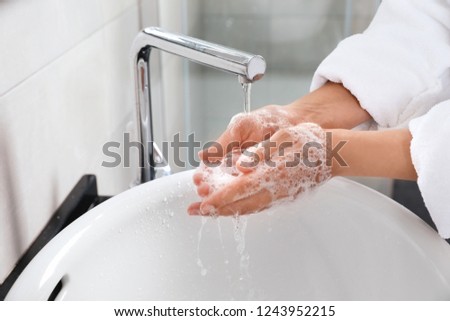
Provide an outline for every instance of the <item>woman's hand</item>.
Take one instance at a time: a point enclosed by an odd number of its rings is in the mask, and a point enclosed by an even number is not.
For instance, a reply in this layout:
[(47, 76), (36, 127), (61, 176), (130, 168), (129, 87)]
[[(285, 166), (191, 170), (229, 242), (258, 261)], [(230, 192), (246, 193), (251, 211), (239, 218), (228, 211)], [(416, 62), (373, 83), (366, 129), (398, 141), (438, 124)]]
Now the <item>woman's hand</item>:
[(287, 109), (282, 106), (274, 105), (269, 105), (256, 110), (248, 114), (240, 113), (234, 116), (231, 120), (225, 131), (217, 140), (214, 145), (205, 150), (201, 151), (199, 154), (200, 159), (206, 161), (220, 160), (227, 154), (236, 149), (243, 150), (271, 137), (277, 131), (282, 128), (293, 126), (295, 121), (294, 116), (289, 113)]
[(271, 136), (269, 140), (249, 148), (241, 154), (240, 150), (233, 150), (217, 167), (209, 167), (204, 164), (194, 176), (194, 182), (197, 186), (197, 192), (203, 198), (202, 202), (192, 204), (187, 211), (192, 215), (223, 215), (246, 214), (258, 211), (271, 205), (274, 201), (289, 197), (293, 197), (322, 183), (331, 177), (331, 168), (327, 162), (326, 140), (325, 133), (317, 124), (304, 123), (299, 125), (281, 129)]
[(319, 126), (306, 123), (277, 131), (269, 140), (249, 149), (243, 153), (236, 151), (226, 158), (228, 167), (223, 163), (218, 167), (203, 167), (194, 176), (194, 182), (197, 186), (197, 192), (203, 198), (202, 202), (191, 204), (188, 210), (191, 215), (226, 214), (244, 214), (258, 211), (271, 205), (274, 201), (287, 197), (294, 197), (298, 194), (320, 184), (333, 176), (355, 176), (378, 177), (412, 180), (417, 180), (417, 174), (411, 160), (410, 152), (411, 134), (408, 129), (402, 129), (379, 131), (327, 130), (330, 139), (324, 139), (326, 135)]
[(237, 148), (243, 150), (260, 142), (267, 139), (280, 129), (294, 126), (306, 122), (310, 122), (315, 123), (322, 127), (327, 129), (338, 128), (350, 129), (366, 121), (371, 119), (370, 115), (361, 107), (357, 99), (341, 84), (329, 82), (322, 87), (289, 104), (283, 106), (275, 105), (270, 105), (256, 110), (248, 114), (238, 114), (233, 118), (225, 131), (217, 140), (214, 146), (200, 152), (199, 156), (201, 160), (206, 161), (219, 160), (232, 150)]
[[(303, 142), (294, 133), (293, 128), (304, 132), (305, 128), (300, 124), (308, 122), (316, 123), (323, 128), (339, 128), (350, 129), (372, 118), (361, 106), (357, 99), (341, 84), (329, 82), (317, 90), (285, 106), (268, 105), (249, 114), (240, 114), (234, 117), (224, 133), (220, 136), (215, 145), (199, 153), (199, 157), (207, 164), (211, 162), (218, 162), (219, 167), (210, 167), (203, 165), (194, 176), (198, 194), (203, 198), (202, 202), (191, 204), (188, 210), (190, 214), (209, 214), (213, 213), (226, 214), (238, 213), (243, 214), (257, 211), (268, 206), (275, 200), (285, 197), (292, 197), (306, 189), (321, 183), (331, 176), (329, 164), (320, 170), (321, 174), (316, 177), (316, 181), (310, 179), (313, 171), (310, 167), (300, 164), (298, 168), (285, 166), (287, 162), (296, 160)], [(253, 166), (243, 166), (243, 161), (248, 155), (241, 156), (242, 151), (262, 141), (268, 141), (257, 148), (256, 155), (260, 156), (261, 146), (267, 152), (267, 144), (286, 142), (290, 138), (292, 143), (290, 147), (280, 149), (269, 147), (268, 152)], [(323, 161), (325, 156), (321, 153), (319, 159)], [(272, 167), (268, 165), (267, 160), (271, 161)]]

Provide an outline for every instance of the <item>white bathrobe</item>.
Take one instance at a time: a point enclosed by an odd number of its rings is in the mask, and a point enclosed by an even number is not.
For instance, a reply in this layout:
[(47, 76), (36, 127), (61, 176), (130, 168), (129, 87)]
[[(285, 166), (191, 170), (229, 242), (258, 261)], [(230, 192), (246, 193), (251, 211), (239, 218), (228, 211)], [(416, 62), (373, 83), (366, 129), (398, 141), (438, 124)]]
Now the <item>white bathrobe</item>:
[(384, 0), (371, 24), (364, 33), (352, 36), (342, 41), (338, 46), (319, 66), (314, 76), (311, 89), (317, 89), (327, 81), (342, 83), (359, 101), (362, 107), (368, 111), (380, 128), (409, 127), (413, 137), (411, 144), (411, 152), (413, 163), (418, 174), (418, 184), (427, 207), (442, 237), (450, 239), (450, 0)]

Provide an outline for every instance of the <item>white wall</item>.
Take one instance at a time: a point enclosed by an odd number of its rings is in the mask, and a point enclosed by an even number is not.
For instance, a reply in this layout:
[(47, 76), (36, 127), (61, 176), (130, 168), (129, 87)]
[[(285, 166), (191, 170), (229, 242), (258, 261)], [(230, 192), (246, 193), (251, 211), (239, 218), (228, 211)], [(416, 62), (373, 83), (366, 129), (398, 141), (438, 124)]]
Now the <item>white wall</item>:
[[(122, 142), (124, 131), (135, 135), (134, 95), (129, 52), (134, 37), (141, 28), (156, 25), (175, 32), (192, 33), (198, 28), (197, 19), (185, 20), (187, 15), (194, 17), (197, 12), (198, 0), (26, 0), (9, 1), (0, 0), (0, 144), (2, 150), (0, 160), (0, 284), (20, 257), (44, 227), (48, 220), (83, 174), (97, 174), (100, 195), (114, 195), (128, 188), (135, 178), (136, 168), (103, 168), (100, 163), (111, 160), (103, 155), (102, 148), (107, 141)], [(161, 60), (158, 53), (152, 56), (152, 98), (156, 114), (155, 131), (159, 141), (170, 139), (174, 133), (186, 131), (184, 96), (187, 89), (184, 83), (185, 64), (183, 59), (170, 55), (164, 55)]]
[(46, 224), (51, 215), (83, 174), (91, 173), (97, 175), (100, 193), (104, 195), (116, 194), (128, 188), (135, 175), (135, 170), (122, 168), (108, 169), (101, 167), (102, 160), (107, 160), (102, 154), (102, 145), (111, 140), (121, 141), (123, 132), (132, 127), (130, 122), (134, 120), (133, 93), (129, 57), (129, 51), (133, 39), (140, 28), (139, 1), (135, 0), (18, 0), (0, 2), (0, 144), (1, 148), (0, 161), (0, 284), (9, 273), (17, 260)]

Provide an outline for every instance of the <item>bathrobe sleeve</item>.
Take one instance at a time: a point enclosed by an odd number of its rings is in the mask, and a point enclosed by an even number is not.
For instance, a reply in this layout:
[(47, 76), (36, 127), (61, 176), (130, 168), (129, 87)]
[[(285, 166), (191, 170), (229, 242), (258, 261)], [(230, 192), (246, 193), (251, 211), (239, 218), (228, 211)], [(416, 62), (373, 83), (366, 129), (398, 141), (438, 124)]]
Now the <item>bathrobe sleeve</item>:
[(425, 114), (431, 107), (444, 100), (450, 99), (450, 0), (383, 0), (371, 24), (364, 33), (354, 35), (342, 41), (338, 46), (319, 66), (313, 78), (311, 90), (319, 88), (328, 80), (341, 83), (358, 99), (362, 107), (369, 112), (379, 127), (405, 127), (411, 119)]
[(450, 99), (435, 106), (425, 115), (412, 120), (409, 125), (409, 128), (413, 137), (411, 144), (411, 154), (413, 163), (418, 175), (417, 181), (425, 203), (441, 236), (445, 238), (450, 238), (450, 129)]
[(411, 144), (411, 154), (414, 166), (418, 174), (418, 184), (426, 205), (441, 236), (450, 239), (450, 73), (450, 0), (384, 0), (371, 24), (364, 33), (352, 36), (342, 41), (338, 46), (319, 66), (313, 78), (311, 89), (317, 89), (327, 81), (342, 83), (359, 101), (362, 107), (367, 110), (379, 127), (384, 128), (409, 126), (413, 138)]

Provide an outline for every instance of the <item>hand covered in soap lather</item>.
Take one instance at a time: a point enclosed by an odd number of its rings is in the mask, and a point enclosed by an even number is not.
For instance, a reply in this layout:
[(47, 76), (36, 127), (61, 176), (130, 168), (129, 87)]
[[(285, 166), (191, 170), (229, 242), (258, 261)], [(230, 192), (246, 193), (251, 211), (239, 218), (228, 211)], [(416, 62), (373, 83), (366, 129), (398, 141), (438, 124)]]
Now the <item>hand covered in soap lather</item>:
[(350, 129), (370, 119), (370, 115), (360, 106), (358, 100), (345, 88), (340, 84), (333, 83), (329, 82), (318, 89), (286, 105), (281, 106), (277, 105), (269, 105), (256, 110), (248, 114), (238, 114), (233, 118), (225, 131), (216, 142), (215, 146), (199, 153), (199, 157), (205, 161), (216, 159), (220, 159), (235, 148), (242, 150), (247, 148), (267, 139), (280, 129), (294, 126), (301, 123), (309, 122), (317, 124), (323, 128), (331, 129), (336, 128)]
[(198, 194), (203, 198), (201, 202), (191, 204), (188, 211), (191, 215), (222, 215), (245, 214), (255, 212), (270, 206), (274, 201), (288, 197), (293, 197), (322, 183), (331, 177), (331, 169), (327, 162), (326, 141), (325, 132), (318, 125), (310, 123), (303, 123), (296, 126), (283, 128), (275, 132), (268, 140), (242, 151), (238, 149), (232, 150), (225, 158), (213, 164), (204, 163), (194, 175), (194, 182), (197, 187)]
[[(358, 100), (341, 84), (328, 82), (318, 89), (285, 106), (271, 106), (262, 108), (247, 115), (243, 114), (236, 116), (214, 146), (199, 155), (205, 163), (194, 176), (194, 182), (203, 201), (189, 205), (189, 214), (218, 214), (251, 213), (269, 206), (275, 201), (284, 197), (292, 197), (327, 180), (333, 170), (333, 176), (355, 176), (382, 177), (413, 180), (417, 179), (417, 174), (411, 160), (410, 149), (412, 137), (409, 129), (402, 129), (383, 131), (362, 131), (348, 130), (372, 118), (360, 105)], [(325, 134), (321, 128), (326, 128), (338, 144), (326, 147), (332, 151), (327, 158), (325, 147)], [(212, 168), (209, 162), (220, 161), (220, 166)], [(321, 144), (324, 148), (315, 148), (317, 143)], [(281, 144), (290, 141), (291, 145)], [(326, 162), (332, 163), (332, 169)], [(263, 144), (255, 145), (264, 140)]]
[(206, 150), (199, 153), (199, 157), (203, 160), (208, 161), (222, 159), (228, 153), (235, 149), (243, 150), (260, 142), (267, 139), (274, 134), (277, 130), (295, 125), (294, 120), (294, 113), (289, 111), (281, 106), (273, 105), (269, 105), (258, 109), (250, 113), (239, 113), (232, 118), (224, 133), (218, 138), (214, 145)]

